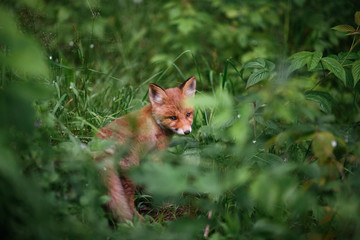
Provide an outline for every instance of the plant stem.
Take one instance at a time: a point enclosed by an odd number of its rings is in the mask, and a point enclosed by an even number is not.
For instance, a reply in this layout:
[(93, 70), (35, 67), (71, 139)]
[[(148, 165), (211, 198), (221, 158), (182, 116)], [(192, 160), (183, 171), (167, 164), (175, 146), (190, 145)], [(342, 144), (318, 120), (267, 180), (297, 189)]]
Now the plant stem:
[[(351, 46), (347, 54), (341, 63), (341, 66), (344, 66), (345, 61), (346, 61), (350, 54), (356, 46), (360, 41), (360, 37), (356, 42), (356, 36), (354, 36), (353, 39)], [(331, 72), (330, 72), (325, 76), (324, 74), (324, 78), (318, 81), (311, 89), (312, 90), (320, 84), (326, 77), (326, 76), (331, 74)], [(321, 61), (320, 62), (321, 63), (323, 70), (324, 68)], [(360, 29), (359, 28), (359, 26), (358, 26), (356, 30)]]
[[(355, 42), (356, 38), (356, 34), (353, 38), (353, 40), (350, 48), (347, 54), (343, 60), (341, 64), (343, 67), (344, 62), (345, 62), (352, 51), (359, 42), (360, 39), (357, 39), (359, 40)], [(359, 28), (359, 25), (356, 29), (356, 32)]]

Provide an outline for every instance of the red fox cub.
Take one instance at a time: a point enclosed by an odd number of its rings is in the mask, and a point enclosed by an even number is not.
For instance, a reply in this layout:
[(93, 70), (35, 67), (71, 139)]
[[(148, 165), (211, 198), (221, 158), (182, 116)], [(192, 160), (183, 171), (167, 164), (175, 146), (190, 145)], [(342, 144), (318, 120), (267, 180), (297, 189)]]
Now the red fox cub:
[(168, 145), (173, 134), (185, 135), (189, 134), (192, 130), (191, 126), (193, 121), (193, 108), (185, 104), (185, 100), (194, 96), (196, 88), (196, 81), (195, 77), (191, 77), (178, 87), (174, 88), (164, 89), (155, 84), (150, 84), (149, 89), (149, 96), (150, 104), (139, 110), (126, 115), (115, 120), (108, 125), (104, 127), (98, 132), (97, 137), (103, 139), (112, 139), (117, 145), (130, 145), (130, 150), (128, 155), (119, 159), (119, 163), (121, 175), (117, 171), (118, 167), (113, 165), (114, 163), (109, 156), (114, 155), (115, 152), (113, 148), (105, 150), (105, 153), (95, 158), (96, 161), (104, 162), (105, 166), (102, 172), (104, 182), (108, 190), (108, 194), (112, 199), (108, 202), (108, 206), (115, 219), (119, 221), (131, 220), (135, 214), (140, 216), (135, 209), (134, 203), (135, 185), (132, 181), (123, 174), (129, 167), (140, 164), (140, 155), (152, 149), (165, 149)]

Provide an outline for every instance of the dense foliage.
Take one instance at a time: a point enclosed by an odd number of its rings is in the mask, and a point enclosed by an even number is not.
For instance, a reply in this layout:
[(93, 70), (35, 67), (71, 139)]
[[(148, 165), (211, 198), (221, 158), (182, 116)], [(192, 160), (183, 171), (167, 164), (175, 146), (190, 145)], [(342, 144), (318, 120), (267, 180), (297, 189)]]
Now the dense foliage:
[[(357, 1), (264, 0), (248, 1), (213, 0), (189, 1), (96, 0), (76, 1), (24, 0), (0, 2), (0, 223), (3, 239), (295, 239), (360, 239), (360, 114), (359, 110), (360, 76), (360, 11)], [(136, 196), (137, 209), (145, 216), (145, 221), (113, 223), (102, 207), (109, 199), (99, 177), (100, 166), (92, 161), (92, 152), (103, 148), (104, 143), (92, 139), (97, 130), (115, 118), (148, 104), (147, 96), (148, 84), (153, 81), (165, 87), (175, 87), (192, 74), (198, 81), (193, 133), (188, 137), (175, 137), (167, 151), (150, 153), (142, 158), (142, 164), (129, 173), (140, 187)], [(154, 157), (163, 161), (152, 161)]]

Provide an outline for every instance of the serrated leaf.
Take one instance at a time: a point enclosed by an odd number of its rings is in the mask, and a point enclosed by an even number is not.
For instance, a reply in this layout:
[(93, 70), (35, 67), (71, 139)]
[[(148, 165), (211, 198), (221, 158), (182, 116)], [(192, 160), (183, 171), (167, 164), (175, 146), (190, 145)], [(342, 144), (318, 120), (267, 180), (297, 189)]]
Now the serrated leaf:
[(250, 61), (245, 64), (244, 64), (243, 68), (245, 69), (248, 68), (263, 68), (267, 65), (266, 64), (265, 60), (261, 58), (257, 58), (257, 59)]
[(356, 86), (356, 85), (360, 79), (360, 60), (358, 60), (354, 62), (352, 66), (352, 73), (354, 81), (354, 86)]
[(308, 51), (302, 51), (297, 53), (296, 53), (289, 57), (289, 60), (295, 59), (299, 59), (306, 58), (310, 56), (311, 56), (312, 53)]
[(344, 68), (341, 65), (338, 61), (332, 58), (328, 57), (325, 57), (321, 59), (321, 61), (325, 69), (329, 70), (331, 72), (337, 77), (346, 85), (346, 76)]
[(307, 100), (313, 101), (319, 104), (321, 109), (322, 110), (327, 113), (330, 113), (331, 111), (331, 106), (334, 101), (332, 97), (329, 93), (321, 91), (308, 91), (304, 93)]
[(306, 64), (307, 64), (309, 60), (312, 55), (312, 53), (307, 51), (304, 51), (296, 53), (289, 57), (289, 60), (292, 60), (291, 64), (289, 67), (289, 71), (292, 72), (302, 67)]
[(307, 64), (308, 66), (308, 70), (310, 71), (314, 69), (318, 64), (319, 63), (322, 56), (323, 55), (322, 52), (319, 52), (317, 51), (313, 53), (309, 60)]
[(289, 67), (289, 71), (290, 73), (296, 70), (302, 68), (300, 67), (306, 66), (304, 65), (308, 62), (307, 61), (306, 59), (297, 59), (292, 61), (290, 66)]
[(349, 25), (338, 25), (334, 27), (331, 29), (341, 32), (351, 32), (355, 31), (355, 28), (353, 26)]
[(360, 11), (357, 11), (355, 14), (355, 22), (359, 27), (360, 25)]
[(265, 69), (261, 69), (261, 70), (255, 72), (251, 74), (247, 82), (246, 88), (248, 88), (261, 81), (269, 77), (270, 76), (270, 72), (269, 71)]

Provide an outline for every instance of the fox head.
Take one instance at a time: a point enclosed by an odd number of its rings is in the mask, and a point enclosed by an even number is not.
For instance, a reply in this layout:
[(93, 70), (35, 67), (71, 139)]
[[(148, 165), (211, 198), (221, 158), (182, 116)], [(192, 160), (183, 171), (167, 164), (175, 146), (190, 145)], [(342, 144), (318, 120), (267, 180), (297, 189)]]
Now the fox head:
[(174, 88), (164, 89), (159, 86), (155, 84), (150, 84), (149, 89), (149, 98), (151, 103), (152, 109), (152, 115), (156, 122), (162, 129), (169, 130), (177, 134), (182, 135), (188, 135), (192, 130), (191, 126), (193, 121), (193, 114), (194, 110), (192, 107), (185, 103), (186, 99), (194, 96), (196, 88), (196, 81), (195, 77), (191, 77), (178, 87)]

